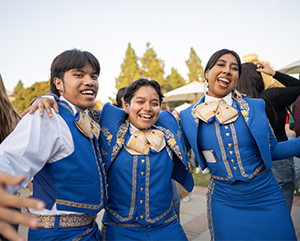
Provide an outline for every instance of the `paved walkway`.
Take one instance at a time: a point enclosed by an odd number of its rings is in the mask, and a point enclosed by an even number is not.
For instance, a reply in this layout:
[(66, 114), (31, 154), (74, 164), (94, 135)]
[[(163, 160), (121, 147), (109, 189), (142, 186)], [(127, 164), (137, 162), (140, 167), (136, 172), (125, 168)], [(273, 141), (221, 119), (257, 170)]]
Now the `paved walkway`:
[[(180, 214), (181, 223), (184, 229), (189, 240), (199, 240), (208, 241), (210, 240), (210, 236), (208, 228), (206, 210), (206, 194), (207, 188), (201, 187), (195, 187), (192, 193), (191, 197), (191, 201), (185, 203), (181, 201)], [(300, 239), (300, 196), (294, 196), (294, 200), (292, 210), (292, 217), (298, 241)]]
[[(201, 187), (195, 187), (191, 195), (191, 200), (185, 203), (181, 201), (180, 212), (180, 221), (187, 236), (190, 241), (210, 241), (210, 236), (208, 228), (206, 210), (206, 196), (207, 188)], [(300, 241), (300, 196), (294, 196), (294, 201), (292, 211), (292, 216), (296, 232), (297, 238)], [(18, 231), (25, 237), (27, 237), (27, 228), (21, 226)], [(97, 221), (98, 223), (102, 223), (101, 222), (103, 211), (98, 214)], [(28, 191), (23, 191), (23, 195), (25, 196), (29, 195)]]

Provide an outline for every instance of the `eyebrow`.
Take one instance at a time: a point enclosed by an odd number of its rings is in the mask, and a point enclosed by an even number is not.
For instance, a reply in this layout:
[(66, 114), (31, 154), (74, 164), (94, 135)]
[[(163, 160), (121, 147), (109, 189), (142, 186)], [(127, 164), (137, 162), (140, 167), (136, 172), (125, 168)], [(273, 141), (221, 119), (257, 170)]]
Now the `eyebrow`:
[[(79, 72), (86, 73), (84, 70), (79, 68), (74, 68), (76, 69), (71, 69), (70, 72)], [(92, 75), (96, 74), (97, 75), (98, 75), (97, 71), (93, 71), (95, 72), (92, 72)]]
[[(227, 61), (221, 59), (217, 60), (225, 63), (227, 63)], [(236, 63), (232, 63), (232, 65), (234, 65), (238, 66), (238, 64)]]
[[(135, 99), (142, 99), (146, 98), (142, 96), (139, 96), (135, 97)], [(159, 99), (153, 99), (150, 101), (159, 101)]]

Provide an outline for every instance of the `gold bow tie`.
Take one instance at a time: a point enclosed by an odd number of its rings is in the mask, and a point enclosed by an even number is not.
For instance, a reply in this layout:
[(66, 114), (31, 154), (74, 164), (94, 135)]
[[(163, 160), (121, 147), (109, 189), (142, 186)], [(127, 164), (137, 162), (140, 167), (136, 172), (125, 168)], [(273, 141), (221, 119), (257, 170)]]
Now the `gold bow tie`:
[(75, 123), (77, 127), (84, 135), (90, 139), (93, 139), (94, 134), (95, 136), (98, 140), (100, 132), (100, 128), (99, 124), (94, 121), (90, 116), (85, 113), (81, 111), (80, 111), (76, 113), (75, 118)]
[(151, 148), (154, 152), (159, 152), (164, 148), (166, 144), (165, 142), (164, 133), (158, 130), (155, 130), (151, 129), (153, 130), (138, 131), (134, 132), (131, 136), (125, 147), (128, 152), (133, 155), (148, 155)]
[(209, 101), (211, 102), (206, 102), (201, 104), (196, 107), (196, 114), (198, 118), (207, 123), (209, 123), (215, 120), (217, 123), (222, 124), (229, 124), (235, 121), (238, 117), (238, 111), (224, 103), (218, 103), (214, 101)]

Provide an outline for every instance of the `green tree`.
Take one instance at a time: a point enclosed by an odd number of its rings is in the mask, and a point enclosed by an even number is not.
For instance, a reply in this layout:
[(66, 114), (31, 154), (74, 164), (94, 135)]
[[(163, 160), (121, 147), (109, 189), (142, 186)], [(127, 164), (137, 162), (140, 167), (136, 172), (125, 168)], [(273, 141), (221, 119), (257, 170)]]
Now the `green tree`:
[(25, 109), (29, 107), (31, 102), (36, 98), (42, 95), (50, 92), (50, 80), (47, 81), (34, 83), (31, 87), (21, 89), (18, 93), (17, 98), (12, 102), (14, 106), (19, 112), (23, 112)]
[(138, 63), (137, 64), (138, 59), (130, 43), (128, 43), (128, 47), (126, 51), (125, 58), (122, 64), (121, 65), (121, 72), (118, 78), (115, 79), (115, 86), (117, 90), (123, 87), (125, 87), (129, 85), (134, 81), (140, 78), (140, 69)]
[(142, 76), (151, 79), (156, 80), (161, 86), (163, 92), (165, 93), (166, 82), (163, 76), (164, 74), (164, 62), (160, 59), (157, 58), (157, 55), (152, 47), (150, 47), (150, 43), (148, 41), (146, 51), (141, 59), (141, 63), (142, 65), (141, 70)]
[(14, 95), (17, 95), (20, 90), (23, 89), (23, 84), (21, 80), (19, 80), (18, 83), (14, 89), (13, 92)]
[(167, 92), (182, 86), (186, 84), (186, 80), (178, 73), (177, 69), (172, 68), (171, 70), (171, 74), (169, 74), (166, 78), (166, 87), (165, 89)]
[(204, 71), (201, 62), (200, 58), (197, 55), (194, 49), (192, 47), (191, 49), (190, 56), (188, 60), (187, 59), (186, 64), (189, 70), (188, 76), (189, 78), (189, 82), (187, 83), (190, 83), (194, 81), (198, 81), (203, 82), (205, 81), (204, 76)]

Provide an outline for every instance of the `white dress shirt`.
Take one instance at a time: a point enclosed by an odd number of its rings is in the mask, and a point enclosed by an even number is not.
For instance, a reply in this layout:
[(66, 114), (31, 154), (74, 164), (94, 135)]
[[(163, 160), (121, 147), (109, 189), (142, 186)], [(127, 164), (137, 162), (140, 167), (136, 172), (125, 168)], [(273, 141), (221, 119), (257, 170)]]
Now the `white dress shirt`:
[[(74, 145), (72, 135), (68, 126), (62, 117), (51, 109), (52, 113), (52, 117), (50, 118), (45, 110), (43, 117), (39, 117), (39, 111), (35, 111), (32, 115), (28, 114), (23, 117), (14, 130), (0, 145), (0, 173), (6, 172), (14, 176), (17, 175), (24, 175), (26, 178), (19, 186), (8, 186), (7, 189), (11, 194), (27, 186), (33, 176), (42, 169), (45, 164), (61, 160), (63, 158), (70, 155), (74, 150)], [(50, 211), (45, 209), (40, 211), (30, 209), (30, 211), (36, 214), (47, 215), (57, 215), (75, 213), (73, 212), (57, 211), (55, 204)], [(66, 101), (73, 110), (74, 114), (81, 110), (62, 97), (59, 99)]]

